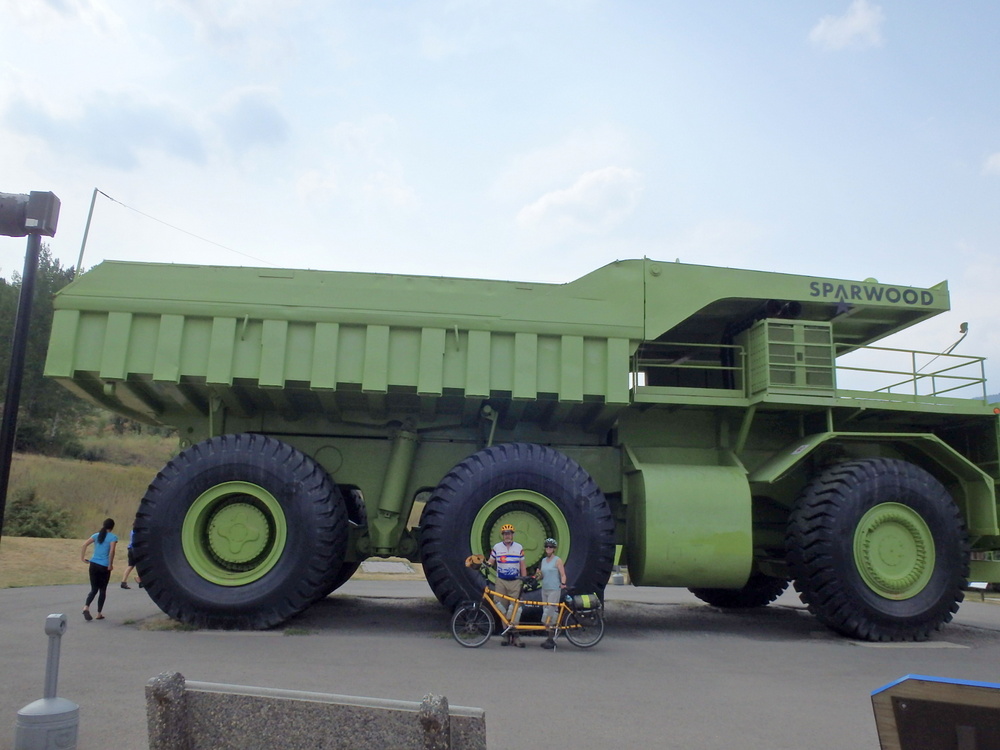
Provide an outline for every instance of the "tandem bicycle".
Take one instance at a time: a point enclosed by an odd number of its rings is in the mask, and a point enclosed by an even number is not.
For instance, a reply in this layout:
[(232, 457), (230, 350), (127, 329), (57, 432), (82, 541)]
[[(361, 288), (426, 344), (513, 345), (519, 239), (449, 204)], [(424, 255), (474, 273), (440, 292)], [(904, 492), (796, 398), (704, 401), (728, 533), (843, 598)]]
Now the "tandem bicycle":
[[(464, 647), (475, 648), (484, 645), (494, 633), (495, 628), (501, 636), (547, 631), (547, 625), (543, 623), (520, 623), (519, 616), (526, 607), (554, 607), (556, 611), (553, 637), (555, 642), (564, 635), (569, 642), (580, 648), (588, 648), (597, 644), (604, 636), (603, 604), (596, 594), (567, 594), (556, 604), (546, 604), (539, 601), (520, 599), (501, 594), (486, 584), (480, 600), (464, 602), (456, 608), (451, 619), (451, 632), (456, 641)], [(479, 567), (483, 573), (483, 555), (472, 555), (466, 561), (467, 567)], [(504, 601), (504, 610), (510, 602), (514, 604), (509, 617), (497, 603), (497, 599)]]

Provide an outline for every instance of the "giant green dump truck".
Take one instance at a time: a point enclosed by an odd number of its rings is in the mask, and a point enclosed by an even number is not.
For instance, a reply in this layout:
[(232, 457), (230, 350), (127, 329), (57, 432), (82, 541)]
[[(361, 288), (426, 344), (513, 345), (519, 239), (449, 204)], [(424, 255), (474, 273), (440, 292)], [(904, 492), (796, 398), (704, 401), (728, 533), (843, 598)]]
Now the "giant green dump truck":
[[(513, 523), (533, 568), (547, 536), (558, 538), (571, 586), (602, 590), (615, 564), (624, 564), (636, 585), (686, 587), (718, 608), (766, 606), (792, 582), (809, 608), (826, 625), (851, 637), (875, 640), (924, 640), (957, 612), (967, 579), (1000, 581), (998, 510), (998, 410), (987, 403), (982, 359), (871, 347), (873, 342), (949, 309), (947, 284), (920, 288), (640, 260), (614, 262), (568, 284), (551, 284), (374, 274), (104, 262), (59, 293), (45, 372), (89, 401), (141, 422), (178, 428), (181, 452), (153, 478), (138, 510), (134, 537), (139, 571), (153, 600), (171, 617), (208, 628), (267, 628), (285, 621), (341, 586), (366, 558), (397, 556), (422, 563), (432, 592), (449, 608), (480, 593), (483, 580), (462, 562), (491, 548), (503, 523)], [(871, 356), (902, 359), (902, 365), (872, 365)]]

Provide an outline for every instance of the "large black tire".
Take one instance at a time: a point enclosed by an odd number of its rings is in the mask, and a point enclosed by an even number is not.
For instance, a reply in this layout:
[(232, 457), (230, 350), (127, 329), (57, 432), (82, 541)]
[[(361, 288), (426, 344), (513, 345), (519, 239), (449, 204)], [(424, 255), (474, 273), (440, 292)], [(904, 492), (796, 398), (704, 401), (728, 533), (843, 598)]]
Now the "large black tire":
[[(367, 510), (361, 492), (357, 490), (347, 489), (341, 491), (345, 504), (350, 524), (363, 528), (367, 527)], [(362, 561), (357, 560), (343, 563), (331, 581), (329, 589), (321, 593), (317, 599), (324, 598), (344, 585), (359, 569)]]
[(512, 443), (493, 446), (473, 454), (452, 469), (433, 492), (424, 509), (421, 521), (421, 556), (426, 577), (436, 597), (450, 610), (467, 600), (479, 600), (485, 581), (478, 569), (465, 568), (464, 561), (469, 554), (487, 554), (499, 538), (499, 526), (511, 522), (517, 529), (516, 540), (524, 546), (526, 561), (531, 573), (543, 554), (542, 543), (547, 536), (559, 540), (559, 556), (563, 559), (570, 587), (602, 593), (610, 576), (614, 553), (614, 522), (607, 500), (588, 473), (574, 460), (551, 448), (529, 443)]
[(870, 641), (923, 641), (951, 619), (962, 600), (969, 568), (969, 540), (960, 512), (944, 487), (928, 472), (912, 464), (895, 459), (865, 459), (835, 465), (822, 473), (806, 488), (791, 515), (786, 540), (788, 565), (801, 599), (821, 622), (844, 635)]
[(262, 435), (238, 434), (215, 437), (190, 447), (169, 462), (148, 487), (137, 514), (134, 542), (138, 572), (150, 597), (168, 616), (198, 627), (230, 629), (266, 629), (277, 625), (305, 609), (329, 588), (342, 565), (346, 545), (347, 515), (343, 498), (318, 463), (287, 444)]
[(690, 592), (709, 605), (725, 609), (742, 609), (762, 607), (771, 603), (783, 593), (789, 584), (788, 580), (775, 578), (758, 573), (753, 573), (743, 588), (737, 589), (703, 588), (689, 588)]

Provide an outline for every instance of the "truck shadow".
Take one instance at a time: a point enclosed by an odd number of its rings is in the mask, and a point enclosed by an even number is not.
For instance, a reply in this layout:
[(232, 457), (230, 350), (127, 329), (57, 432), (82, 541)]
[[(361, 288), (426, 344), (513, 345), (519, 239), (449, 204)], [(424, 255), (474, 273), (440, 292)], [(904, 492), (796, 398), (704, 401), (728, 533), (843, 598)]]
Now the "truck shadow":
[(828, 638), (835, 641), (839, 637), (819, 624), (814, 618), (802, 609), (777, 605), (744, 610), (725, 610), (702, 604), (683, 603), (655, 604), (622, 601), (609, 603), (609, 624), (612, 616), (617, 628), (625, 636), (641, 638), (657, 635), (694, 635), (717, 634), (759, 641), (812, 640)]
[[(606, 605), (606, 638), (653, 639), (676, 637), (696, 637), (714, 634), (753, 641), (826, 641), (846, 644), (850, 641), (828, 629), (802, 608), (777, 605), (748, 610), (722, 610), (705, 604), (683, 603), (656, 604), (624, 601), (609, 601)], [(286, 630), (300, 630), (323, 636), (377, 635), (449, 638), (450, 613), (432, 597), (394, 598), (335, 594), (321, 601), (285, 625)], [(932, 639), (965, 645), (982, 645), (984, 641), (1000, 642), (1000, 633), (951, 623)]]
[(284, 628), (301, 628), (327, 635), (390, 635), (417, 634), (422, 635), (448, 633), (451, 614), (433, 597), (405, 598), (361, 596), (334, 594), (318, 602), (301, 614), (286, 623)]
[[(765, 607), (742, 610), (726, 610), (703, 604), (655, 604), (628, 602), (611, 602), (609, 628), (613, 619), (616, 635), (639, 638), (670, 634), (692, 636), (717, 634), (757, 641), (799, 641), (828, 642), (845, 644), (862, 643), (845, 637), (827, 628), (804, 608), (775, 604)], [(944, 642), (971, 647), (1000, 644), (1000, 632), (972, 626), (950, 623), (931, 637), (925, 644), (909, 644), (918, 647)]]
[[(624, 601), (608, 601), (605, 608), (606, 638), (653, 639), (676, 637), (697, 637), (714, 634), (753, 641), (811, 641), (850, 644), (850, 640), (828, 629), (804, 609), (779, 604), (747, 610), (724, 610), (701, 603), (674, 603), (658, 604)], [(398, 598), (334, 594), (319, 602), (286, 624), (286, 630), (303, 630), (318, 635), (362, 635), (411, 636), (415, 638), (448, 638), (451, 614), (432, 597), (414, 597)], [(951, 623), (934, 636), (929, 643), (945, 642), (971, 646), (1000, 642), (1000, 632)]]

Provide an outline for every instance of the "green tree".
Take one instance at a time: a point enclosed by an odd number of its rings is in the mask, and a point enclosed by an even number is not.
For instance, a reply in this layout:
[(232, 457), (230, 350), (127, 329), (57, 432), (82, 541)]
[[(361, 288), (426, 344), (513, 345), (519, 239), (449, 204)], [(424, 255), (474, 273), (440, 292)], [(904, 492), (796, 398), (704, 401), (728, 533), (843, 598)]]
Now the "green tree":
[[(76, 439), (82, 418), (94, 412), (93, 408), (54, 382), (42, 377), (53, 318), (53, 296), (72, 280), (73, 269), (64, 267), (53, 257), (48, 244), (42, 244), (35, 284), (20, 401), (15, 449), (19, 451), (63, 455), (77, 455), (80, 449)], [(5, 399), (14, 323), (22, 281), (16, 273), (10, 282), (0, 279), (0, 391)]]
[(70, 534), (71, 517), (68, 511), (37, 499), (34, 489), (26, 489), (16, 494), (7, 509), (4, 530), (4, 534), (11, 537), (68, 538)]

